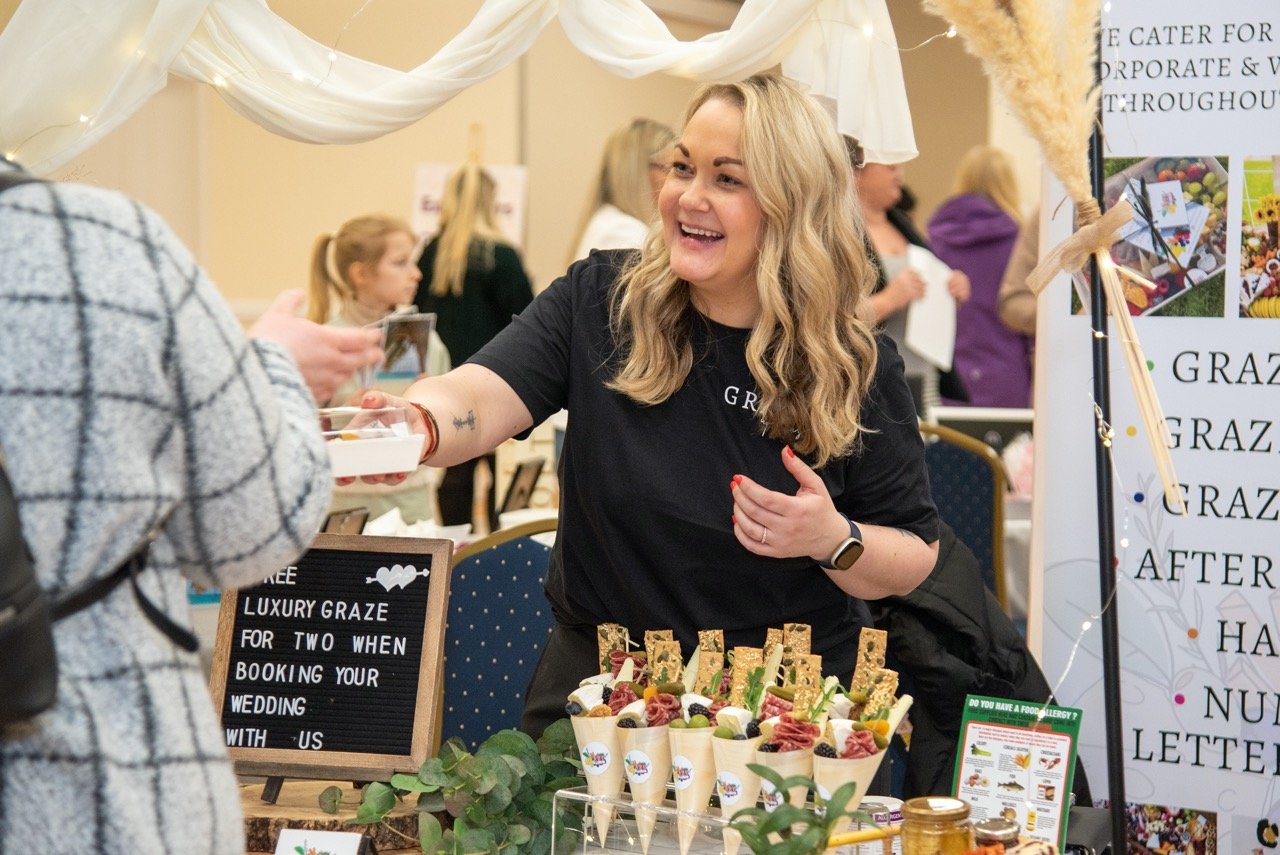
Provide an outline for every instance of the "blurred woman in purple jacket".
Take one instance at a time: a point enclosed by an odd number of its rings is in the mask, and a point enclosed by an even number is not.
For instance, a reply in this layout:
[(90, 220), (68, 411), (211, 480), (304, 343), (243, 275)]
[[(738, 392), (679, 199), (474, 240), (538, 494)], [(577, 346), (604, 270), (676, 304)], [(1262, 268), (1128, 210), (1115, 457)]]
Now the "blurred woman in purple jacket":
[(1001, 323), (997, 314), (998, 290), (1018, 233), (1021, 218), (1017, 208), (1017, 185), (1008, 156), (996, 147), (981, 145), (971, 148), (959, 162), (954, 195), (941, 205), (926, 226), (935, 255), (949, 266), (962, 271), (971, 279), (971, 299), (958, 306), (954, 366), (969, 391), (969, 405), (993, 407), (1030, 407), (1032, 338), (1012, 331)]

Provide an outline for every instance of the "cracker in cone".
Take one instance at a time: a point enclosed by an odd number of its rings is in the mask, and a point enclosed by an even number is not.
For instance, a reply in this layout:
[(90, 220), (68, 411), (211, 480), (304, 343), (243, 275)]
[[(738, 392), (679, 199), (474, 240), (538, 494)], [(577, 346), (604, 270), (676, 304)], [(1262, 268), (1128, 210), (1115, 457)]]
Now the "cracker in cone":
[[(776, 772), (784, 778), (799, 775), (807, 778), (811, 777), (813, 768), (813, 748), (807, 748), (780, 752), (767, 752), (756, 750), (755, 762), (765, 766)], [(766, 780), (761, 781), (761, 793), (765, 808), (772, 813), (785, 799), (798, 806), (803, 806), (807, 795), (807, 786), (801, 785), (793, 787), (786, 793), (780, 793)]]
[[(574, 716), (570, 718), (574, 731), (585, 774), (588, 792), (594, 796), (618, 797), (621, 793), (623, 778), (623, 765), (617, 726), (618, 716)], [(613, 814), (613, 805), (603, 802), (593, 802), (592, 808), (600, 844), (604, 846)]]
[(676, 728), (669, 731), (673, 782), (676, 793), (677, 808), (682, 812), (677, 818), (681, 855), (687, 855), (700, 821), (697, 815), (706, 813), (711, 794), (716, 785), (716, 774), (712, 749), (712, 728)]
[[(731, 819), (735, 813), (743, 809), (755, 807), (760, 792), (760, 776), (748, 768), (748, 764), (755, 763), (756, 747), (761, 738), (741, 739), (712, 738), (712, 747), (717, 779), (717, 792), (719, 796), (722, 816), (726, 819)], [(741, 842), (741, 834), (727, 824), (723, 829), (724, 855), (736, 855)]]
[(624, 770), (631, 792), (642, 851), (647, 854), (657, 817), (656, 806), (664, 801), (671, 772), (670, 747), (667, 724), (655, 727), (619, 728)]

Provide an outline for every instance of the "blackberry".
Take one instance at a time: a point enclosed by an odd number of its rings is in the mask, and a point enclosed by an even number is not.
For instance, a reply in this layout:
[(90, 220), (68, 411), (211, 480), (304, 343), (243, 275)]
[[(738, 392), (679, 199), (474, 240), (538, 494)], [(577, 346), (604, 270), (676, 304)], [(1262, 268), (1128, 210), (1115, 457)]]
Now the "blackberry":
[(638, 727), (637, 721), (633, 718), (624, 718), (619, 720), (617, 726), (621, 728), (634, 728)]
[(757, 746), (757, 750), (766, 753), (776, 753), (779, 749), (777, 745), (773, 743), (766, 742)]
[(688, 712), (689, 717), (691, 718), (696, 715), (702, 715), (710, 718), (710, 712), (708, 707), (700, 703), (693, 703), (689, 705)]
[(583, 712), (583, 707), (575, 701), (569, 701), (565, 707), (565, 712), (567, 716), (572, 717), (579, 715)]
[(608, 703), (612, 694), (613, 689), (608, 686), (604, 686), (602, 693), (602, 703)]
[(814, 755), (828, 758), (836, 758), (839, 756), (831, 744), (825, 742), (821, 742), (815, 745), (814, 750)]
[(751, 719), (747, 724), (745, 729), (746, 737), (753, 738), (760, 736), (760, 723), (758, 719)]

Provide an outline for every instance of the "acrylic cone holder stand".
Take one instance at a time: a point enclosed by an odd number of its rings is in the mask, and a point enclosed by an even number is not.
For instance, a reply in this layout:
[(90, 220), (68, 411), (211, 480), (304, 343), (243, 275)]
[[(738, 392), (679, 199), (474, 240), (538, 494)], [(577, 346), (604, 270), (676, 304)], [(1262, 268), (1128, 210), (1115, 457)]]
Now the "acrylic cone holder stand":
[[(621, 793), (623, 777), (623, 765), (617, 726), (618, 716), (602, 716), (598, 717), (572, 716), (571, 720), (584, 770), (588, 792), (592, 795), (602, 795), (616, 797)], [(599, 839), (603, 846), (613, 814), (613, 805), (606, 801), (593, 803), (593, 814)]]
[(624, 769), (631, 793), (642, 852), (647, 855), (657, 817), (656, 806), (662, 804), (671, 775), (671, 755), (667, 725), (655, 727), (619, 728)]
[[(712, 737), (712, 747), (716, 773), (717, 791), (719, 796), (722, 816), (728, 820), (739, 810), (755, 807), (760, 792), (760, 776), (746, 766), (756, 762), (756, 747), (761, 738), (737, 740)], [(741, 834), (735, 829), (726, 825), (723, 831), (724, 855), (737, 855), (741, 842)]]
[(677, 827), (682, 855), (687, 855), (694, 836), (700, 823), (698, 816), (706, 812), (712, 791), (716, 785), (716, 775), (711, 743), (713, 738), (711, 728), (684, 729), (670, 729), (669, 733), (672, 762), (672, 773), (678, 810)]

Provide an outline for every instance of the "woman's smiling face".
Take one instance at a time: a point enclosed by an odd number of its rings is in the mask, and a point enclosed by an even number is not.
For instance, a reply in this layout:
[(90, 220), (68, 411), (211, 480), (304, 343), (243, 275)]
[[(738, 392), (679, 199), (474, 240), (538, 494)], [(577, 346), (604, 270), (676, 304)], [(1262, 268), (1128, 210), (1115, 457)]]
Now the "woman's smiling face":
[(755, 294), (755, 278), (763, 216), (753, 192), (741, 152), (742, 112), (737, 106), (720, 99), (709, 100), (696, 110), (674, 148), (673, 162), (659, 196), (659, 207), (672, 271), (695, 288), (695, 304), (726, 297), (732, 300)]

